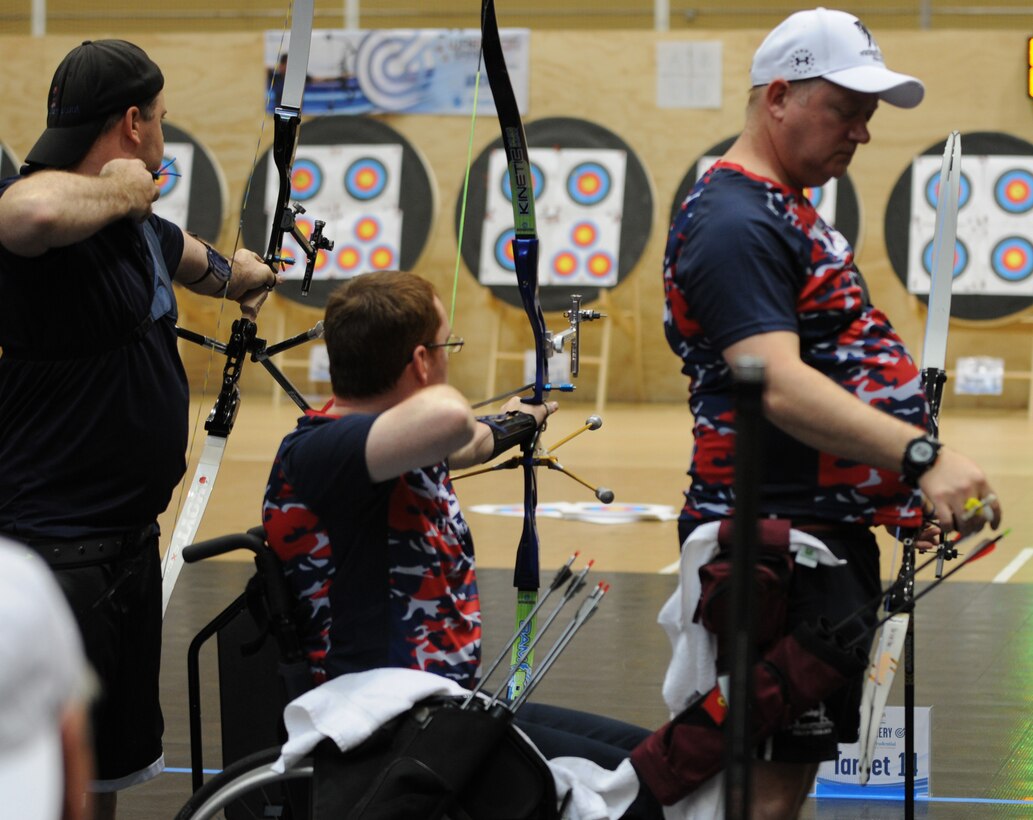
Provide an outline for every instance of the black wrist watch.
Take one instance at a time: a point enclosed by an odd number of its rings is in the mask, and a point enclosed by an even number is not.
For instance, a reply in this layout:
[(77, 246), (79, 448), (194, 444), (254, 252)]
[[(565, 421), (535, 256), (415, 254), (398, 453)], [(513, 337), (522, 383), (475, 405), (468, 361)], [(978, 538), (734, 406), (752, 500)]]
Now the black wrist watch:
[(930, 435), (922, 435), (908, 442), (905, 449), (902, 466), (902, 473), (906, 481), (910, 484), (917, 487), (920, 477), (935, 464), (942, 444)]

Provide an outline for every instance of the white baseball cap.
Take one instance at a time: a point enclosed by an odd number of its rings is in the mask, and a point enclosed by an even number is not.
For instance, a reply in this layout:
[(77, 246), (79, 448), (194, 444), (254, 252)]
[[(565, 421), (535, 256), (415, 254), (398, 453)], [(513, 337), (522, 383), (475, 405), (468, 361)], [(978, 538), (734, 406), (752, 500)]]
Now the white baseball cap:
[(87, 699), (93, 679), (84, 657), (79, 630), (50, 568), (30, 549), (0, 537), (0, 803), (2, 816), (27, 820), (56, 820), (61, 817), (65, 792), (60, 720), (70, 704)]
[(904, 108), (916, 107), (924, 97), (924, 86), (917, 78), (887, 70), (881, 51), (867, 28), (856, 16), (845, 12), (820, 8), (793, 13), (769, 33), (754, 55), (751, 71), (752, 86), (766, 85), (779, 78), (791, 81), (820, 77), (840, 86), (863, 93), (874, 93), (889, 104)]

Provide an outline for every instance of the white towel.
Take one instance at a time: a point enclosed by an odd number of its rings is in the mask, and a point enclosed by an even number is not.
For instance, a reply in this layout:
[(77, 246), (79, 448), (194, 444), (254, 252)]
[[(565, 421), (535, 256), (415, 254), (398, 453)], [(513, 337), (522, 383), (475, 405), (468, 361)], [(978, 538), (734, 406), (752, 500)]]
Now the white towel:
[[(465, 695), (469, 692), (453, 681), (422, 671), (393, 668), (384, 668), (337, 677), (296, 698), (285, 708), (284, 719), (288, 737), (273, 768), (280, 773), (299, 761), (325, 738), (331, 739), (343, 751), (354, 748), (385, 723), (428, 697), (444, 695)], [(559, 795), (572, 792), (565, 816), (566, 820), (614, 820), (622, 815), (637, 794), (640, 783), (629, 761), (625, 761), (616, 771), (607, 770), (586, 759), (565, 757), (548, 762)], [(533, 749), (533, 744), (524, 734), (524, 738)]]
[(355, 747), (386, 722), (410, 709), (416, 703), (432, 696), (469, 694), (466, 690), (452, 680), (420, 671), (394, 668), (383, 668), (337, 677), (307, 692), (287, 705), (284, 715), (288, 738), (274, 767), (275, 771), (282, 772), (299, 761), (326, 737), (333, 740), (342, 751)]

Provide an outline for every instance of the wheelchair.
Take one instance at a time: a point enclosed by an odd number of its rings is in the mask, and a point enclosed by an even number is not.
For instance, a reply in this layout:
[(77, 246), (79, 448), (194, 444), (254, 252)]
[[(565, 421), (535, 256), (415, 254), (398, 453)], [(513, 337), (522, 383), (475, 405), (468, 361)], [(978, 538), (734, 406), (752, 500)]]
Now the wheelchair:
[[(238, 549), (253, 551), (256, 571), (241, 594), (197, 634), (188, 649), (188, 693), (193, 794), (176, 815), (176, 820), (275, 818), (283, 820), (314, 820), (376, 818), (380, 820), (554, 820), (560, 816), (554, 782), (544, 760), (512, 726), (512, 712), (465, 707), (452, 697), (424, 701), (383, 726), (356, 748), (342, 754), (329, 740), (319, 745), (311, 754), (283, 772), (273, 770), (285, 738), (281, 716), (286, 703), (313, 687), (311, 675), (295, 626), (294, 601), (277, 555), (266, 545), (261, 527), (241, 533), (199, 542), (184, 549), (183, 558), (188, 564)], [(204, 783), (201, 742), (200, 649), (213, 636), (217, 637), (224, 769)]]
[[(183, 550), (183, 561), (192, 563), (240, 549), (252, 551), (256, 572), (248, 581), (244, 590), (194, 637), (187, 651), (188, 703), (192, 790), (194, 794), (176, 817), (222, 817), (233, 820), (255, 817), (305, 818), (306, 814), (289, 811), (288, 796), (283, 786), (268, 786), (216, 814), (197, 814), (198, 795), (207, 795), (263, 759), (275, 760), (285, 737), (281, 714), (286, 703), (313, 687), (311, 675), (295, 628), (294, 601), (279, 560), (266, 543), (262, 526), (192, 544)], [(200, 652), (211, 638), (216, 638), (223, 771), (204, 784), (200, 670)]]

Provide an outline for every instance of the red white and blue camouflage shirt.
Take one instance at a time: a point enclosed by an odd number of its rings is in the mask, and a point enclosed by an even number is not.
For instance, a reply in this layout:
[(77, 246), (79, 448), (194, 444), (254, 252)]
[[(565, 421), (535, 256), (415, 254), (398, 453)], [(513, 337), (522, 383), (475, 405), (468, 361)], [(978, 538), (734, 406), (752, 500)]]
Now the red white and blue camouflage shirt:
[(284, 563), (288, 582), (301, 603), (302, 637), (316, 680), (380, 667), (399, 667), (428, 671), (470, 686), (476, 681), (480, 662), (481, 620), (472, 537), (462, 515), (444, 463), (432, 465), (377, 484), (370, 479), (365, 459), (366, 441), (375, 416), (362, 414), (337, 418), (310, 411), (283, 441), (273, 465), (264, 501), (263, 520), (268, 542)]
[[(733, 509), (734, 415), (731, 372), (721, 353), (730, 345), (759, 333), (789, 331), (799, 335), (801, 359), (865, 403), (924, 429), (928, 411), (918, 369), (885, 315), (871, 305), (848, 241), (820, 217), (802, 192), (754, 175), (735, 165), (719, 162), (700, 179), (682, 205), (671, 226), (664, 260), (665, 332), (669, 345), (684, 362), (682, 372), (689, 377), (689, 406), (694, 419), (694, 447), (682, 526), (731, 516)], [(920, 495), (895, 473), (813, 450), (765, 421), (761, 498), (762, 514), (869, 525), (916, 526), (921, 522)]]

